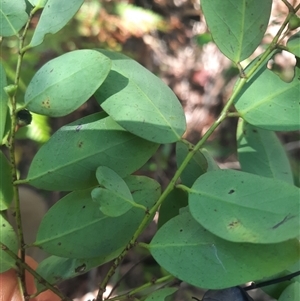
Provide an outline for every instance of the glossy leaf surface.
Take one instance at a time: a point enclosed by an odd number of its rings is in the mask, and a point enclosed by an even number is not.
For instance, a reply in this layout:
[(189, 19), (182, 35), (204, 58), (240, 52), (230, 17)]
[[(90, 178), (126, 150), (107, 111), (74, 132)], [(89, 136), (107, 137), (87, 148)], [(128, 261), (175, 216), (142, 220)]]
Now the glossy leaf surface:
[(11, 167), (9, 162), (4, 154), (0, 151), (0, 211), (7, 210), (12, 201), (13, 197), (13, 187), (12, 180)]
[(237, 98), (235, 106), (241, 117), (249, 123), (253, 125), (264, 129), (276, 131), (289, 131), (298, 130), (300, 127), (299, 120), (300, 104), (299, 100), (300, 90), (300, 68), (295, 66), (295, 75), (292, 81), (288, 83), (283, 81), (274, 73), (265, 66), (264, 66), (247, 82)]
[(201, 176), (193, 185), (189, 194), (189, 207), (192, 215), (202, 226), (216, 235), (230, 241), (239, 242), (243, 242), (260, 243), (265, 244), (282, 242), (299, 236), (300, 217), (299, 206), (300, 208), (299, 188), (282, 181), (259, 176), (248, 173), (231, 170), (221, 170), (217, 171), (212, 171)]
[[(10, 250), (16, 254), (17, 254), (18, 250), (18, 246), (17, 239), (15, 232), (12, 227), (4, 217), (4, 215), (1, 211), (0, 216), (0, 225), (1, 243), (5, 244)], [(3, 250), (0, 247), (0, 273), (4, 272), (12, 268), (15, 268), (16, 266), (15, 260), (11, 257)]]
[(199, 225), (187, 211), (172, 219), (160, 228), (154, 237), (150, 245), (150, 250), (153, 257), (163, 268), (176, 277), (192, 285), (203, 288), (218, 289), (226, 288), (242, 284), (255, 279), (261, 279), (272, 275), (281, 271), (293, 263), (296, 262), (299, 256), (299, 243), (297, 239), (287, 241), (283, 243), (262, 245), (264, 244), (233, 243), (222, 239), (214, 235)]
[(124, 180), (115, 172), (111, 169), (105, 166), (101, 166), (97, 168), (96, 175), (100, 187), (93, 189), (91, 193), (92, 199), (100, 205), (100, 209), (103, 214), (113, 217), (119, 216), (125, 213), (132, 208), (135, 204), (133, 198), (129, 189)]
[(82, 189), (97, 185), (95, 173), (100, 164), (106, 166), (117, 172), (121, 177), (125, 177), (141, 167), (156, 151), (159, 145), (142, 139), (127, 132), (104, 113), (98, 113), (83, 118), (61, 128), (51, 137), (49, 141), (42, 146), (32, 161), (29, 171), (27, 179), (30, 184), (36, 187), (49, 190), (57, 190), (66, 191)]
[(297, 32), (297, 33), (290, 37), (287, 43), (287, 45), (288, 51), (289, 51), (299, 58), (300, 58), (300, 32)]
[(76, 50), (62, 55), (48, 62), (38, 70), (30, 82), (25, 94), (25, 103), (28, 110), (40, 114), (55, 117), (64, 116), (72, 112), (89, 99), (105, 79), (111, 67), (111, 63), (109, 59), (97, 51), (91, 50)]
[(98, 50), (112, 60), (112, 69), (105, 81), (95, 94), (96, 99), (104, 110), (118, 123), (124, 128), (130, 132), (145, 139), (158, 143), (171, 143), (179, 140), (185, 131), (186, 125), (184, 112), (179, 101), (171, 89), (158, 78), (145, 68), (125, 55), (105, 50)]
[(50, 33), (54, 34), (64, 27), (76, 13), (79, 9), (84, 1), (85, 0), (70, 0), (66, 1), (56, 0), (48, 0), (43, 10), (36, 28), (30, 43), (29, 46), (34, 47), (39, 45), (43, 42), (45, 35)]
[(249, 57), (259, 45), (265, 33), (268, 24), (271, 11), (272, 0), (259, 1), (253, 0), (225, 1), (223, 0), (201, 0), (201, 5), (207, 24), (214, 40), (220, 50), (231, 60), (237, 63)]
[(4, 90), (3, 88), (7, 86), (7, 83), (6, 74), (2, 64), (0, 62), (0, 142), (1, 142), (4, 136), (5, 132), (5, 127), (8, 109), (8, 96)]
[[(99, 205), (92, 200), (91, 195), (91, 189), (73, 192), (63, 198), (50, 208), (43, 219), (38, 231), (36, 245), (50, 254), (62, 257), (75, 258), (102, 258), (106, 261), (111, 260), (118, 256), (128, 242), (145, 215), (145, 210), (134, 207), (124, 214), (118, 217), (109, 217), (103, 214), (99, 209)], [(133, 196), (135, 202), (144, 206), (150, 208), (158, 198), (160, 194), (160, 187), (157, 182), (149, 178), (141, 176), (131, 176), (126, 178), (126, 182)]]
[(28, 18), (28, 16), (25, 10), (26, 10), (26, 4), (24, 0), (12, 0), (14, 1), (6, 0), (0, 0), (0, 36), (7, 37), (15, 35), (17, 35), (19, 31), (25, 24)]
[(251, 125), (242, 120), (240, 120), (237, 131), (238, 155), (242, 170), (251, 173), (259, 175), (284, 181), (293, 184), (293, 176), (288, 157), (283, 147), (275, 133), (272, 131), (264, 130)]

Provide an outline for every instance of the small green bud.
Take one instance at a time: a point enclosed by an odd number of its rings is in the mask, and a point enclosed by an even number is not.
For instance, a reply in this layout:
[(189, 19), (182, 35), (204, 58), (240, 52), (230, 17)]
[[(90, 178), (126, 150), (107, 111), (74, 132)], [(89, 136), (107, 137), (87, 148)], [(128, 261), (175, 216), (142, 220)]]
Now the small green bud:
[(8, 96), (13, 96), (17, 89), (17, 85), (12, 84), (10, 85), (9, 85), (5, 87), (4, 86), (4, 91), (6, 92)]

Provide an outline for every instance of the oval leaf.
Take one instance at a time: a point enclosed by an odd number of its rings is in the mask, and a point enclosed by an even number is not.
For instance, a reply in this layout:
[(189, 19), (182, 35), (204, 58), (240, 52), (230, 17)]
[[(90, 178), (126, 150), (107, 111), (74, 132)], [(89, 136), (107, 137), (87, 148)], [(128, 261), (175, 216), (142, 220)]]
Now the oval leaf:
[(83, 118), (63, 127), (54, 134), (47, 143), (43, 145), (35, 156), (31, 164), (28, 175), (27, 180), (30, 184), (41, 189), (66, 191), (82, 189), (93, 186), (97, 184), (95, 173), (98, 166), (102, 164), (112, 169), (122, 177), (125, 177), (138, 169), (147, 162), (150, 157), (155, 153), (159, 145), (142, 139), (127, 132), (104, 113), (98, 113)]
[(29, 46), (34, 47), (41, 44), (43, 42), (45, 35), (50, 33), (54, 34), (64, 27), (69, 21), (76, 13), (84, 2), (84, 0), (70, 0), (66, 1), (56, 0), (48, 0), (46, 6), (44, 1), (39, 1), (41, 7), (45, 6), (43, 10)]
[(264, 35), (267, 28), (271, 12), (272, 0), (259, 1), (251, 0), (228, 1), (220, 0), (201, 0), (201, 6), (208, 26), (215, 42), (224, 55), (234, 62), (237, 63), (249, 57), (259, 45)]
[(288, 51), (292, 53), (299, 58), (300, 58), (300, 32), (297, 32), (297, 33), (290, 37), (287, 43), (287, 47)]
[(300, 104), (299, 100), (300, 90), (300, 68), (295, 66), (295, 75), (293, 80), (289, 83), (284, 82), (275, 74), (265, 66), (264, 66), (247, 82), (238, 96), (235, 103), (235, 106), (241, 117), (249, 123), (253, 125), (267, 130), (280, 131), (291, 131), (300, 129), (299, 118), (299, 112)]
[(296, 239), (283, 243), (264, 245), (260, 244), (234, 243), (224, 240), (210, 233), (194, 220), (194, 219), (187, 211), (175, 217), (158, 230), (150, 245), (150, 251), (155, 260), (166, 270), (176, 277), (192, 285), (203, 288), (216, 289), (222, 289), (242, 284), (255, 279), (260, 279), (270, 276), (283, 270), (298, 260), (299, 252), (299, 241)]
[(100, 204), (100, 209), (103, 214), (113, 217), (117, 217), (125, 213), (132, 208), (135, 204), (132, 196), (128, 187), (123, 179), (115, 172), (109, 168), (105, 166), (101, 166), (97, 168), (96, 177), (100, 186), (92, 190), (91, 195), (94, 201)]
[(10, 1), (4, 0), (0, 0), (0, 36), (6, 37), (10, 36), (17, 35), (19, 31), (25, 24), (28, 18), (28, 16), (26, 12), (26, 4), (24, 0), (16, 0)]
[[(103, 214), (99, 209), (99, 205), (92, 200), (91, 195), (92, 188), (89, 189), (73, 192), (64, 197), (53, 206), (49, 210), (44, 217), (39, 228), (37, 236), (37, 240), (34, 244), (52, 255), (70, 258), (105, 258), (105, 262), (111, 260), (118, 256), (129, 241), (144, 217), (145, 215), (145, 210), (134, 207), (120, 217), (109, 217)], [(133, 196), (135, 202), (148, 208), (152, 207), (159, 197), (160, 193), (160, 187), (158, 183), (150, 178), (139, 176), (130, 176), (125, 180)]]
[[(4, 217), (2, 212), (1, 214), (0, 212), (0, 238), (1, 243), (5, 244), (10, 250), (16, 254), (17, 254), (18, 250), (17, 236), (13, 228)], [(12, 268), (16, 268), (16, 263), (14, 259), (8, 255), (5, 251), (0, 248), (0, 273), (2, 273)]]
[(171, 143), (179, 140), (185, 131), (186, 125), (184, 112), (180, 103), (172, 90), (157, 77), (135, 61), (121, 54), (105, 50), (98, 50), (112, 60), (112, 69), (104, 83), (95, 94), (96, 99), (104, 110), (118, 123), (124, 128), (130, 132), (145, 139), (158, 143)]
[(12, 201), (13, 197), (13, 188), (12, 179), (11, 168), (10, 164), (4, 154), (0, 151), (0, 203), (0, 211), (7, 210)]
[(194, 184), (189, 192), (189, 206), (191, 213), (196, 220), (208, 230), (220, 237), (227, 240), (236, 242), (269, 243), (276, 243), (288, 240), (299, 236), (300, 216), (299, 208), (300, 204), (299, 192), (299, 188), (282, 181), (267, 178), (247, 173), (231, 170), (220, 170), (207, 173), (200, 177)]
[(25, 104), (28, 109), (36, 113), (53, 117), (63, 116), (72, 112), (89, 99), (105, 79), (110, 69), (111, 63), (107, 57), (96, 51), (92, 50), (77, 50), (65, 54), (48, 62), (36, 73), (29, 84), (25, 94)]
[(275, 133), (271, 131), (260, 129), (249, 124), (242, 120), (240, 120), (237, 130), (238, 156), (243, 171), (259, 175), (284, 181), (293, 184), (293, 176), (288, 157), (284, 149)]

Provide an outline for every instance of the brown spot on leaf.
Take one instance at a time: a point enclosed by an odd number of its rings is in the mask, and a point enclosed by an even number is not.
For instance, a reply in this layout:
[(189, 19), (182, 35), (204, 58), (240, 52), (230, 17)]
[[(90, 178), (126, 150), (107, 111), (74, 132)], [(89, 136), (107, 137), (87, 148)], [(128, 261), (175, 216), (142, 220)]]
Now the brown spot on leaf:
[(42, 106), (48, 109), (50, 109), (50, 101), (48, 97), (46, 100), (42, 101)]
[(78, 144), (78, 147), (81, 148), (83, 144), (83, 142), (81, 140)]
[(236, 191), (233, 189), (232, 189), (228, 192), (228, 194), (232, 194)]
[(228, 225), (229, 228), (232, 229), (237, 227), (237, 226), (241, 223), (237, 220), (230, 222)]

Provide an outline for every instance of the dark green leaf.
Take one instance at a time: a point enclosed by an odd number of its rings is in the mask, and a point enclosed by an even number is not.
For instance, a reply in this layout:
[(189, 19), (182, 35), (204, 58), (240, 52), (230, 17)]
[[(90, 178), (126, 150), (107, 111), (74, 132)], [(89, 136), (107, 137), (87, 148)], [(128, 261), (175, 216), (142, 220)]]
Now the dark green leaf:
[(66, 1), (56, 0), (48, 0), (43, 10), (29, 46), (33, 47), (39, 45), (43, 42), (45, 35), (50, 33), (54, 34), (64, 27), (69, 21), (76, 13), (79, 9), (84, 1), (85, 0), (70, 0)]
[(5, 127), (8, 109), (8, 96), (6, 93), (3, 88), (7, 86), (7, 82), (5, 70), (0, 62), (0, 142), (1, 142), (5, 134)]
[[(92, 200), (91, 195), (92, 188), (86, 190), (73, 192), (63, 198), (53, 206), (50, 209), (45, 216), (38, 231), (36, 245), (52, 255), (71, 258), (103, 258), (107, 261), (111, 260), (118, 256), (127, 244), (136, 230), (145, 215), (145, 210), (134, 207), (124, 214), (118, 217), (109, 217), (103, 214), (99, 209), (99, 205)], [(135, 202), (149, 208), (156, 202), (160, 194), (160, 187), (158, 183), (150, 178), (139, 176), (131, 176), (125, 179), (133, 197)]]
[(149, 71), (135, 61), (122, 54), (104, 50), (98, 50), (112, 60), (112, 69), (104, 83), (95, 94), (96, 99), (104, 110), (118, 123), (124, 128), (130, 132), (145, 139), (158, 143), (171, 143), (179, 140), (185, 131), (186, 125), (184, 112), (179, 101), (171, 89), (158, 78)]
[(0, 151), (0, 211), (2, 211), (8, 209), (8, 208), (11, 203), (13, 199), (13, 186), (12, 181), (11, 166), (4, 154)]
[(62, 55), (46, 63), (34, 76), (29, 84), (25, 94), (25, 104), (28, 109), (36, 113), (53, 117), (65, 116), (75, 110), (92, 96), (98, 87), (102, 84), (110, 70), (111, 63), (108, 58), (97, 51), (93, 50), (77, 50)]
[(202, 300), (203, 301), (253, 301), (253, 299), (240, 287), (236, 286), (236, 287), (227, 288), (222, 290), (210, 290), (206, 292)]
[(284, 181), (293, 184), (293, 176), (288, 157), (284, 149), (275, 133), (271, 131), (260, 129), (247, 123), (244, 120), (240, 120), (237, 131), (238, 155), (242, 170), (248, 172), (259, 175)]
[(24, 0), (0, 0), (0, 36), (6, 37), (10, 36), (17, 35), (19, 31), (25, 24), (28, 18), (28, 16), (26, 13), (26, 4)]
[(167, 197), (164, 201), (159, 210), (159, 216), (157, 226), (159, 228), (168, 221), (179, 214), (180, 209), (187, 206), (188, 204), (188, 194), (184, 191), (180, 189), (176, 188), (169, 193)]
[(298, 300), (299, 296), (300, 288), (300, 282), (295, 282), (291, 284), (283, 291), (283, 292), (278, 300), (279, 301), (293, 301)]
[(112, 169), (122, 177), (124, 177), (139, 169), (156, 151), (159, 145), (142, 139), (127, 132), (104, 113), (98, 113), (83, 118), (63, 127), (54, 134), (47, 143), (42, 146), (32, 161), (29, 171), (27, 180), (32, 185), (39, 188), (50, 190), (57, 190), (66, 191), (82, 189), (94, 186), (97, 184), (95, 173), (97, 168), (101, 164)]
[(229, 1), (219, 0), (201, 0), (201, 6), (207, 23), (214, 40), (218, 47), (228, 58), (237, 63), (249, 57), (260, 44), (268, 25), (272, 4), (272, 0), (265, 0), (263, 1), (249, 0)]
[(239, 242), (248, 242), (265, 244), (282, 242), (299, 236), (300, 216), (299, 208), (300, 204), (299, 192), (299, 188), (282, 181), (259, 176), (247, 173), (231, 170), (220, 170), (209, 172), (200, 177), (194, 184), (189, 193), (189, 208), (194, 218), (203, 226), (208, 230), (222, 238), (230, 241)]
[[(4, 217), (3, 212), (1, 212), (0, 215), (0, 239), (1, 243), (5, 244), (10, 250), (16, 254), (17, 254), (18, 250), (18, 247), (17, 238), (13, 228)], [(16, 263), (14, 259), (8, 255), (5, 251), (0, 248), (0, 273), (2, 273), (12, 268), (16, 268)]]
[(226, 288), (242, 284), (255, 279), (260, 279), (270, 276), (283, 270), (298, 260), (299, 256), (299, 241), (296, 239), (282, 243), (272, 244), (266, 244), (232, 243), (215, 236), (198, 224), (187, 211), (172, 219), (160, 228), (154, 237), (150, 245), (150, 251), (156, 261), (169, 272), (176, 277), (192, 285), (203, 288), (218, 289)]

